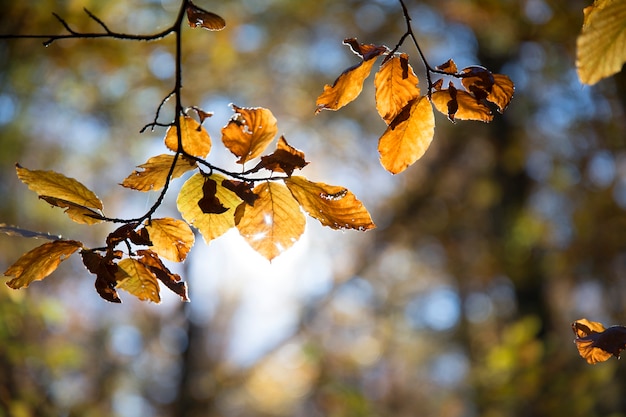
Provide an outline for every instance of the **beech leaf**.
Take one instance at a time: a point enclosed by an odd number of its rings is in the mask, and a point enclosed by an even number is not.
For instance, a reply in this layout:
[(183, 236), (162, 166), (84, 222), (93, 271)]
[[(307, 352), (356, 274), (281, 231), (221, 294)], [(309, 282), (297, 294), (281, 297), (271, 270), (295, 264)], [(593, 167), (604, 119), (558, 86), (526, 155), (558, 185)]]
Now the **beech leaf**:
[(498, 106), (498, 110), (501, 114), (508, 106), (513, 97), (515, 89), (514, 84), (507, 75), (499, 74), (493, 74), (494, 80), (494, 84), (490, 93), (487, 97), (487, 101), (494, 103)]
[(447, 116), (451, 121), (460, 120), (475, 120), (485, 122), (489, 122), (493, 119), (493, 115), (489, 107), (477, 99), (472, 95), (465, 91), (459, 91), (450, 83), (449, 89), (445, 89), (433, 92), (431, 96), (431, 100), (436, 109)]
[(239, 157), (237, 163), (242, 164), (260, 155), (274, 138), (278, 132), (277, 121), (269, 109), (259, 107), (255, 108), (243, 108), (232, 104), (232, 107), (235, 113), (231, 118), (226, 126), (222, 130), (222, 140), (224, 144), (235, 156)]
[(437, 70), (442, 71), (448, 74), (456, 74), (458, 71), (457, 65), (455, 63), (452, 59), (449, 59), (449, 60), (442, 64), (436, 67)]
[(187, 292), (187, 287), (185, 283), (181, 281), (181, 277), (177, 274), (172, 273), (162, 262), (156, 253), (150, 250), (138, 250), (137, 253), (140, 257), (139, 261), (145, 266), (166, 286), (175, 293), (181, 297), (182, 301), (188, 302), (189, 300)]
[(491, 92), (495, 81), (492, 73), (483, 67), (476, 66), (465, 67), (461, 72), (461, 82), (465, 89), (473, 95), (476, 99), (481, 100), (486, 98)]
[(106, 257), (89, 250), (81, 250), (81, 256), (84, 264), (88, 271), (96, 275), (95, 286), (96, 290), (101, 297), (109, 302), (118, 303), (122, 303), (115, 289), (117, 282), (116, 275), (118, 271), (118, 265), (113, 263), (113, 259), (122, 255), (115, 255), (115, 252), (108, 252)]
[(260, 168), (264, 168), (276, 172), (283, 172), (290, 177), (295, 169), (301, 169), (309, 163), (305, 161), (305, 156), (303, 152), (289, 145), (283, 135), (278, 140), (276, 149), (272, 154), (261, 157), (261, 161), (257, 167)]
[(40, 196), (39, 198), (54, 206), (67, 209), (63, 212), (72, 220), (77, 223), (91, 225), (96, 224), (102, 221), (102, 215), (94, 210), (72, 202), (48, 196)]
[(601, 323), (596, 322), (592, 322), (586, 319), (581, 319), (572, 323), (572, 327), (573, 331), (576, 336), (575, 342), (580, 355), (589, 363), (592, 364), (608, 360), (612, 355), (619, 359), (621, 353), (626, 347), (626, 327), (622, 326), (612, 326), (606, 329)]
[(190, 1), (188, 1), (186, 10), (189, 26), (193, 28), (200, 27), (212, 31), (218, 31), (224, 29), (226, 25), (225, 20), (220, 16), (214, 13), (205, 10), (197, 6)]
[(379, 114), (387, 124), (390, 124), (395, 117), (401, 112), (408, 103), (420, 95), (420, 90), (418, 86), (418, 79), (408, 61), (408, 55), (402, 53), (399, 57), (395, 56), (384, 63), (376, 74), (374, 83), (376, 91), (376, 107)]
[(237, 196), (247, 204), (253, 206), (255, 201), (260, 197), (253, 192), (254, 183), (234, 180), (224, 179), (222, 182), (223, 187), (229, 190), (234, 192)]
[[(135, 170), (122, 182), (122, 186), (144, 192), (149, 191), (154, 191), (162, 189), (165, 184), (174, 159), (174, 155), (162, 154), (150, 158), (147, 162), (139, 166), (142, 170)], [(181, 176), (186, 172), (193, 169), (197, 166), (195, 162), (179, 156), (172, 174), (172, 178), (177, 178)]]
[(117, 283), (116, 288), (124, 290), (136, 297), (142, 301), (148, 300), (156, 303), (160, 303), (160, 294), (159, 285), (156, 277), (144, 264), (137, 260), (132, 258), (128, 258), (121, 260), (118, 264), (118, 271), (116, 275)]
[(4, 272), (4, 276), (15, 277), (6, 283), (11, 288), (16, 289), (28, 287), (33, 281), (42, 280), (53, 272), (58, 268), (59, 264), (83, 246), (81, 242), (72, 240), (57, 240), (43, 244), (33, 249), (24, 254)]
[(397, 174), (403, 171), (424, 155), (434, 136), (435, 121), (432, 107), (427, 98), (423, 96), (408, 103), (403, 110), (391, 123), (379, 140), (378, 147), (381, 163), (385, 169), (393, 174)]
[(363, 231), (371, 229), (375, 227), (370, 215), (361, 202), (346, 188), (312, 181), (300, 176), (292, 176), (284, 181), (293, 196), (306, 212), (310, 216), (318, 220), (323, 225), (335, 229), (353, 229)]
[(306, 220), (298, 203), (285, 185), (273, 182), (265, 182), (255, 187), (254, 193), (260, 196), (253, 206), (241, 204), (239, 208), (239, 218), (236, 226), (241, 234), (250, 246), (270, 261), (292, 246), (300, 237), (305, 230)]
[[(209, 153), (211, 149), (211, 140), (209, 134), (203, 126), (191, 117), (181, 115), (179, 119), (181, 130), (181, 136), (183, 150), (188, 154), (201, 158), (205, 158)], [(170, 126), (166, 132), (165, 140), (165, 145), (171, 150), (175, 152), (178, 150), (178, 135), (176, 126)]]
[(187, 223), (181, 220), (170, 218), (161, 218), (147, 221), (145, 227), (150, 237), (152, 250), (165, 259), (175, 262), (180, 262), (185, 260), (195, 241), (195, 237), (193, 232)]

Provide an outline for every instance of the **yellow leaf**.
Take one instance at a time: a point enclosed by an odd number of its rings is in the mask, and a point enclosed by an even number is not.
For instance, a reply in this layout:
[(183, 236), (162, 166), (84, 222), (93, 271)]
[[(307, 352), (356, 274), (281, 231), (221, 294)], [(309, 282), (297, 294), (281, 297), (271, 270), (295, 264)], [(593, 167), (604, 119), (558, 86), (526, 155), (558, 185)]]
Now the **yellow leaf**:
[(17, 174), (19, 179), (40, 196), (44, 196), (67, 201), (77, 205), (100, 210), (103, 209), (102, 203), (94, 193), (82, 184), (73, 178), (69, 178), (59, 173), (52, 171), (30, 170), (22, 167), (18, 164), (16, 167)]
[(592, 322), (586, 319), (581, 319), (572, 323), (572, 328), (576, 336), (575, 342), (580, 355), (589, 363), (592, 364), (608, 360), (611, 356), (620, 357), (620, 353), (626, 348), (626, 327), (622, 326), (612, 326), (607, 329), (600, 323), (596, 322)]
[(384, 63), (376, 74), (374, 83), (376, 90), (376, 106), (379, 114), (387, 124), (390, 124), (408, 103), (420, 95), (420, 90), (418, 86), (418, 79), (408, 61), (408, 55), (402, 53), (399, 57), (395, 56)]
[(491, 102), (497, 105), (500, 113), (502, 113), (507, 107), (513, 97), (514, 91), (515, 91), (514, 84), (507, 75), (499, 74), (493, 74), (494, 82), (492, 89), (486, 99)]
[(117, 282), (116, 288), (124, 290), (128, 292), (142, 301), (148, 300), (156, 303), (160, 303), (160, 291), (158, 282), (156, 277), (143, 263), (131, 258), (127, 258), (122, 260), (118, 263)]
[(242, 212), (237, 227), (240, 233), (253, 248), (267, 259), (271, 260), (293, 245), (299, 239), (305, 228), (306, 220), (299, 205), (285, 185), (272, 182), (265, 182), (255, 187), (254, 191), (259, 197), (252, 207), (244, 203), (239, 208)]
[(187, 223), (183, 221), (171, 218), (164, 218), (160, 219), (154, 219), (146, 223), (145, 227), (149, 234), (150, 239), (152, 243), (152, 249), (159, 255), (173, 262), (180, 262), (184, 260), (194, 244), (195, 238), (193, 232)]
[(64, 200), (46, 196), (40, 196), (40, 198), (54, 206), (62, 208), (66, 208), (65, 212), (71, 220), (75, 221), (76, 223), (92, 225), (102, 222), (101, 214), (89, 208)]
[(222, 130), (222, 140), (225, 146), (235, 155), (239, 157), (238, 163), (242, 164), (260, 155), (274, 138), (278, 131), (277, 121), (269, 109), (261, 108), (244, 108), (233, 105), (232, 106), (235, 113), (231, 118), (228, 123)]
[(205, 182), (205, 178), (201, 173), (195, 174), (184, 183), (177, 198), (177, 206), (180, 213), (187, 223), (198, 229), (207, 243), (223, 234), (231, 228), (235, 226), (234, 219), (234, 213), (235, 209), (242, 201), (235, 193), (222, 186), (222, 181), (226, 178), (218, 174), (214, 174), (209, 177), (215, 181), (217, 189), (216, 196), (222, 204), (228, 210), (221, 214), (207, 214), (202, 211), (198, 203), (203, 197), (203, 186)]
[(28, 287), (31, 282), (38, 280), (42, 280), (56, 270), (61, 262), (66, 259), (82, 246), (81, 242), (70, 240), (57, 240), (55, 241), (46, 243), (29, 251), (23, 255), (12, 265), (7, 269), (4, 275), (14, 277), (14, 278), (6, 283), (11, 288), (16, 289)]
[(397, 174), (403, 171), (409, 166), (422, 157), (428, 148), (433, 138), (435, 124), (433, 110), (426, 97), (422, 96), (407, 104), (404, 109), (392, 122), (380, 138), (378, 145), (378, 149), (380, 156), (380, 161), (384, 168), (393, 174)]
[(293, 176), (284, 181), (294, 197), (306, 212), (312, 217), (320, 221), (322, 225), (337, 229), (353, 229), (363, 231), (371, 229), (375, 227), (370, 215), (364, 206), (350, 191), (343, 187), (330, 185), (322, 183), (312, 182), (303, 177)]
[[(211, 140), (209, 135), (202, 125), (192, 118), (188, 116), (180, 116), (179, 121), (181, 128), (181, 137), (183, 149), (186, 153), (194, 156), (203, 158), (207, 156), (211, 149)], [(178, 148), (178, 135), (176, 126), (172, 126), (166, 131), (165, 144), (170, 150), (177, 152)]]
[[(140, 191), (155, 191), (163, 188), (174, 159), (174, 155), (162, 154), (151, 158), (145, 163), (139, 166), (143, 171), (135, 170), (123, 181), (122, 186)], [(172, 173), (172, 178), (178, 178), (186, 172), (196, 168), (196, 163), (185, 158), (179, 157)]]
[(489, 122), (493, 119), (493, 115), (489, 107), (467, 92), (451, 88), (433, 92), (431, 100), (437, 110), (446, 115), (453, 121), (457, 119), (462, 120), (475, 120), (485, 122)]
[(577, 39), (577, 57), (576, 64), (579, 77), (582, 83), (592, 85), (603, 79), (620, 71), (626, 59), (626, 2), (622, 0), (595, 0), (593, 5), (584, 8), (584, 20), (581, 32)]

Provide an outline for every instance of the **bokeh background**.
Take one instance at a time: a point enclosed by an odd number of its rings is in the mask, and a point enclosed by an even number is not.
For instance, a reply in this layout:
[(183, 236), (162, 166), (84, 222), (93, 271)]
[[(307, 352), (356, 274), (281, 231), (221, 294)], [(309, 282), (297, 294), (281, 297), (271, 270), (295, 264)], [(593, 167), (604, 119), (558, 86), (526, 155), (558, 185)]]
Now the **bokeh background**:
[[(399, 2), (392, 0), (196, 0), (197, 5), (220, 14), (228, 23), (224, 32), (184, 29), (184, 103), (216, 113), (205, 124), (214, 141), (211, 162), (234, 167), (234, 158), (219, 145), (220, 130), (232, 113), (227, 104), (269, 107), (278, 119), (279, 131), (311, 161), (303, 174), (314, 180), (347, 186), (367, 205), (378, 227), (368, 233), (330, 231), (311, 220), (301, 241), (270, 264), (255, 253), (233, 232), (207, 245), (199, 237), (185, 265), (170, 265), (188, 281), (191, 303), (183, 303), (165, 290), (161, 305), (142, 303), (123, 293), (124, 304), (112, 305), (97, 297), (91, 276), (76, 258), (63, 263), (53, 275), (18, 292), (0, 284), (0, 416), (146, 416), (302, 416), (580, 417), (626, 415), (626, 370), (616, 358), (592, 367), (577, 355), (570, 323), (583, 317), (606, 324), (626, 324), (626, 118), (626, 77), (623, 72), (592, 87), (580, 85), (575, 72), (575, 42), (588, 0), (406, 0), (414, 29), (431, 65), (453, 58), (460, 67), (479, 64), (510, 77), (517, 86), (510, 108), (488, 125), (477, 122), (451, 123), (437, 114), (435, 139), (423, 159), (395, 178), (380, 166), (375, 145), (385, 126), (376, 114), (371, 77), (359, 99), (342, 110), (314, 115), (315, 99), (356, 57), (340, 42), (348, 37), (393, 47), (406, 29)], [(149, 43), (108, 40), (65, 40), (44, 48), (39, 40), (0, 40), (0, 222), (80, 240), (98, 247), (112, 227), (77, 225), (33, 194), (16, 179), (14, 164), (62, 172), (95, 190), (112, 217), (132, 217), (147, 211), (157, 194), (132, 192), (116, 185), (151, 156), (163, 153), (163, 131), (139, 133), (174, 86), (173, 38)], [(154, 33), (170, 25), (179, 7), (176, 0), (81, 0), (8, 2), (0, 0), (0, 33), (50, 34), (64, 31), (52, 11), (80, 31), (101, 30), (82, 10), (85, 6), (117, 32)], [(0, 239), (0, 267), (2, 271), (40, 241), (2, 235)], [(177, 180), (159, 214), (177, 216), (174, 195), (185, 179)], [(416, 49), (407, 42), (403, 47), (421, 81), (426, 79)], [(170, 102), (163, 108), (163, 120), (173, 119)]]

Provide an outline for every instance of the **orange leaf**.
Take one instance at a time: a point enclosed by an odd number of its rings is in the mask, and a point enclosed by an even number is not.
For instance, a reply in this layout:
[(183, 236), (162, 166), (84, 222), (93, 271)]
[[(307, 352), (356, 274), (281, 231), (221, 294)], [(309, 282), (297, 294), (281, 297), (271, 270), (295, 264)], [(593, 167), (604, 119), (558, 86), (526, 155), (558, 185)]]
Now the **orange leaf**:
[(235, 114), (231, 118), (226, 126), (222, 130), (222, 140), (225, 146), (235, 155), (239, 157), (238, 163), (242, 164), (260, 155), (266, 148), (273, 139), (278, 131), (277, 125), (277, 121), (269, 109), (261, 108), (243, 108), (232, 104)]
[(255, 187), (254, 193), (260, 196), (252, 207), (244, 203), (238, 208), (240, 217), (236, 226), (243, 237), (254, 249), (270, 261), (292, 246), (304, 232), (306, 221), (298, 203), (287, 188), (281, 184), (273, 182), (265, 182)]
[(360, 201), (350, 191), (343, 187), (313, 182), (299, 176), (292, 176), (284, 181), (296, 200), (310, 216), (320, 221), (322, 225), (337, 229), (352, 229), (364, 231), (375, 227), (369, 213)]
[(40, 196), (39, 198), (54, 206), (62, 208), (66, 208), (65, 212), (71, 220), (77, 223), (92, 225), (102, 222), (102, 215), (94, 210), (68, 201), (47, 196)]
[(408, 61), (408, 55), (402, 53), (399, 57), (395, 56), (384, 63), (375, 75), (376, 101), (376, 106), (379, 114), (388, 125), (394, 119), (408, 103), (420, 95), (420, 90), (418, 86), (418, 79)]
[(181, 277), (177, 274), (172, 273), (162, 262), (154, 251), (147, 250), (138, 250), (137, 254), (142, 257), (138, 260), (145, 266), (165, 285), (176, 294), (180, 296), (183, 301), (188, 302), (189, 300), (187, 292), (187, 287), (185, 283), (181, 281)]
[(581, 319), (572, 323), (572, 328), (576, 337), (575, 342), (580, 355), (591, 364), (595, 364), (609, 359), (612, 355), (619, 358), (620, 354), (626, 347), (626, 327), (622, 326), (612, 326), (607, 329), (600, 323), (596, 322), (592, 322), (586, 319)]
[(145, 227), (149, 234), (152, 245), (152, 249), (159, 255), (168, 260), (175, 262), (180, 262), (184, 260), (194, 244), (195, 238), (193, 232), (187, 223), (183, 221), (171, 218), (156, 219), (146, 222)]
[(407, 104), (403, 110), (392, 122), (380, 138), (378, 145), (378, 149), (380, 156), (380, 161), (384, 168), (393, 174), (397, 174), (403, 171), (409, 166), (422, 157), (428, 148), (433, 138), (435, 124), (433, 110), (426, 97), (422, 96)]
[[(151, 158), (145, 163), (139, 166), (143, 171), (135, 170), (123, 181), (122, 186), (144, 192), (160, 190), (164, 187), (166, 180), (174, 159), (174, 155), (162, 154)], [(196, 168), (196, 163), (182, 157), (179, 157), (172, 173), (172, 178), (176, 178), (188, 171)]]
[(490, 102), (495, 103), (498, 107), (498, 111), (501, 113), (506, 109), (512, 99), (515, 89), (514, 84), (507, 75), (499, 74), (493, 74), (494, 80), (494, 84), (492, 88), (491, 92), (486, 99)]
[(451, 85), (449, 89), (432, 92), (431, 100), (436, 109), (440, 112), (448, 116), (449, 119), (453, 121), (457, 119), (464, 120), (476, 120), (485, 122), (489, 122), (493, 119), (493, 115), (488, 106), (478, 100), (470, 94), (464, 91), (459, 91)]
[(436, 69), (444, 72), (448, 74), (456, 74), (458, 70), (458, 69), (455, 63), (452, 59), (450, 59), (443, 64), (442, 64), (436, 67)]
[(18, 260), (5, 271), (4, 276), (15, 277), (6, 283), (11, 288), (16, 289), (28, 287), (31, 282), (38, 280), (42, 280), (56, 270), (61, 262), (65, 260), (77, 250), (83, 246), (81, 242), (72, 240), (58, 240), (46, 243), (29, 251), (21, 256)]
[(278, 141), (276, 149), (272, 154), (262, 157), (258, 167), (267, 169), (276, 172), (281, 172), (285, 173), (290, 177), (295, 169), (301, 169), (309, 163), (305, 161), (305, 156), (303, 152), (289, 145), (283, 136), (281, 136)]
[[(211, 148), (211, 140), (209, 135), (203, 126), (194, 119), (188, 116), (180, 116), (179, 121), (181, 129), (181, 137), (183, 150), (190, 155), (203, 158), (207, 156)], [(172, 126), (167, 129), (165, 140), (165, 145), (171, 150), (176, 152), (178, 149), (178, 135), (176, 126)]]
[(197, 6), (190, 1), (189, 1), (186, 9), (189, 26), (193, 28), (200, 27), (212, 31), (218, 31), (224, 29), (226, 25), (226, 23), (224, 19), (215, 13), (209, 12)]
[(492, 73), (483, 67), (476, 66), (465, 67), (461, 72), (462, 76), (461, 81), (466, 90), (472, 94), (476, 99), (481, 100), (486, 98), (491, 92), (495, 81)]
[(116, 288), (124, 290), (135, 296), (142, 301), (148, 300), (156, 303), (160, 303), (160, 291), (158, 282), (156, 276), (142, 263), (135, 259), (127, 258), (122, 260), (118, 264), (118, 271), (116, 276), (117, 282)]

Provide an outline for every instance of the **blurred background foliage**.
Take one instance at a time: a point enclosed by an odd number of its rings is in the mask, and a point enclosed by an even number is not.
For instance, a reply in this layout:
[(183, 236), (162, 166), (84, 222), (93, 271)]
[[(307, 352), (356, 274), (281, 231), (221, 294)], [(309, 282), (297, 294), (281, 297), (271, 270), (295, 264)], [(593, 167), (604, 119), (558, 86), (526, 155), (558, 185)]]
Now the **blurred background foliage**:
[[(77, 262), (68, 261), (52, 276), (19, 292), (0, 285), (0, 416), (428, 416), (462, 417), (537, 416), (626, 416), (626, 371), (616, 359), (592, 367), (578, 356), (569, 323), (582, 317), (608, 324), (626, 323), (626, 157), (625, 136), (626, 78), (623, 72), (590, 88), (579, 84), (574, 68), (575, 42), (587, 1), (525, 0), (407, 0), (415, 29), (432, 66), (453, 58), (460, 67), (479, 64), (513, 78), (517, 92), (508, 110), (488, 125), (475, 122), (451, 123), (438, 114), (435, 139), (424, 158), (400, 176), (392, 177), (377, 162), (376, 142), (385, 127), (376, 115), (371, 79), (359, 99), (337, 113), (313, 115), (316, 96), (356, 59), (341, 42), (346, 37), (393, 47), (406, 28), (396, 0), (243, 0), (224, 2), (197, 0), (197, 4), (226, 18), (228, 27), (220, 33), (184, 28), (184, 102), (216, 113), (205, 124), (215, 143), (231, 112), (227, 104), (269, 107), (277, 117), (280, 133), (307, 154), (309, 179), (348, 186), (368, 206), (379, 228), (365, 234), (332, 232), (311, 221), (304, 239), (270, 265), (230, 233), (207, 246), (199, 240), (185, 266), (171, 265), (189, 281), (191, 304), (182, 304), (172, 295), (157, 307), (125, 297), (121, 306), (104, 303), (93, 290), (93, 277)], [(0, 40), (0, 221), (99, 245), (111, 227), (74, 225), (59, 211), (38, 200), (15, 176), (14, 164), (63, 172), (97, 191), (109, 216), (128, 217), (143, 213), (157, 198), (116, 186), (138, 165), (163, 151), (161, 130), (138, 134), (174, 85), (173, 39), (150, 43), (97, 40), (61, 40), (44, 49), (39, 40)], [(52, 11), (79, 30), (101, 29), (83, 13), (84, 6), (117, 31), (149, 34), (170, 25), (178, 6), (175, 0), (134, 0), (111, 2), (85, 0), (0, 2), (1, 33), (35, 34), (63, 32)], [(0, 235), (0, 266), (3, 271), (37, 241)], [(233, 166), (234, 158), (215, 144), (211, 157), (218, 165)], [(420, 79), (424, 76), (415, 49), (404, 46)], [(161, 213), (176, 214), (174, 200), (178, 179)], [(164, 121), (173, 118), (171, 102), (164, 108)]]

